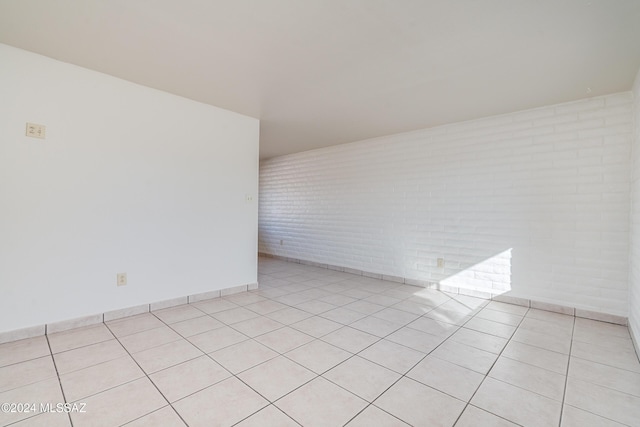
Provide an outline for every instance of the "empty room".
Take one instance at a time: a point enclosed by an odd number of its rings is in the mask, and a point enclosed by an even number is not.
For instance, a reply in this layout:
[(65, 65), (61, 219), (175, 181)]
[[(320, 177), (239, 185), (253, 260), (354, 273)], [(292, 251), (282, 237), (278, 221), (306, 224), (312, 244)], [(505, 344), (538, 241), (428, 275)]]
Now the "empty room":
[(640, 0), (0, 0), (0, 427), (212, 427), (397, 427), (640, 427)]

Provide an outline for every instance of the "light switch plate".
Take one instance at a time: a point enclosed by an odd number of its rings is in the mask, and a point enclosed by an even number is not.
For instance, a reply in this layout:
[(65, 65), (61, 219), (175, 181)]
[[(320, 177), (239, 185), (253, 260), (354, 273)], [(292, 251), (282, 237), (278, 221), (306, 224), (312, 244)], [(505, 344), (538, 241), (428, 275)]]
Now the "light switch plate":
[(45, 139), (46, 135), (46, 126), (41, 124), (29, 123), (27, 121), (26, 126), (26, 131), (25, 135), (29, 137), (39, 138), (41, 139)]

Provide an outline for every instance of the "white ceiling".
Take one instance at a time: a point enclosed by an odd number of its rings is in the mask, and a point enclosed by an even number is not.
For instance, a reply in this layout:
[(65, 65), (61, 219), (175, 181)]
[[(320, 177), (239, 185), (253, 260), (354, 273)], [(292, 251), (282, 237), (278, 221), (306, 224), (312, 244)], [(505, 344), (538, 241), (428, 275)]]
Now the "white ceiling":
[(0, 0), (0, 42), (261, 119), (261, 158), (514, 111), (630, 89), (640, 64), (640, 0), (54, 0)]

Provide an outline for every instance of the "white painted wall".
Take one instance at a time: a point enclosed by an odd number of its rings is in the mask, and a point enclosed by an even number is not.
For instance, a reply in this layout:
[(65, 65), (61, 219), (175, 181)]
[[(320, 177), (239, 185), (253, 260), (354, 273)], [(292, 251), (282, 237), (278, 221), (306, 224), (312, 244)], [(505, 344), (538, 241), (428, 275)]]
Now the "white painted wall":
[[(257, 194), (259, 120), (158, 91), (0, 44), (0, 232), (0, 331), (7, 331), (191, 294), (257, 282), (257, 203), (245, 203), (245, 194)], [(25, 122), (46, 124), (47, 140), (25, 138)], [(116, 273), (128, 272), (128, 286), (116, 288)]]
[[(359, 142), (270, 159), (260, 165), (259, 248), (261, 252), (432, 282), (447, 280), (470, 290), (499, 294), (511, 289), (508, 295), (624, 316), (628, 312), (629, 198), (632, 109), (632, 96), (629, 92)], [(445, 258), (445, 268), (437, 268), (438, 257)]]
[(635, 124), (633, 138), (633, 154), (632, 158), (633, 166), (631, 189), (632, 197), (631, 225), (630, 242), (630, 272), (629, 279), (630, 283), (629, 302), (629, 324), (635, 340), (636, 344), (640, 346), (640, 71), (639, 69), (633, 88), (634, 108), (633, 112)]

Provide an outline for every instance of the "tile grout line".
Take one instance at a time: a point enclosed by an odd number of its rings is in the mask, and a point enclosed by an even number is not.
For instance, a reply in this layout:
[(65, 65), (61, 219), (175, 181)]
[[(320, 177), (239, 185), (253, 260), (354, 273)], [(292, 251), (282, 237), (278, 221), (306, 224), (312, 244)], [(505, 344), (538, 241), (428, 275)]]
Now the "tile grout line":
[[(117, 336), (116, 336), (106, 323), (105, 325), (109, 331), (124, 350), (130, 358), (138, 367), (147, 379), (160, 394), (165, 400), (168, 404), (183, 422), (187, 427), (189, 426), (182, 417), (175, 409), (171, 403), (167, 398), (151, 379), (149, 375), (132, 355), (126, 347), (122, 344)], [(163, 408), (159, 408), (155, 410), (142, 415), (139, 417), (132, 420), (127, 421), (125, 424), (129, 423), (153, 413)], [(138, 379), (135, 379), (124, 384), (130, 383)], [(161, 319), (158, 320), (162, 321)]]
[[(49, 337), (46, 333), (46, 326), (45, 329), (45, 335), (49, 349), (51, 358), (55, 368), (58, 381), (62, 396), (65, 403), (69, 403), (66, 398), (66, 397), (63, 386), (62, 386), (60, 374), (52, 351), (49, 339)], [(67, 414), (71, 427), (73, 427), (73, 423), (70, 412), (68, 413)]]
[[(462, 415), (466, 410), (475, 396), (482, 386), (482, 385), (489, 376), (491, 371), (501, 356), (507, 346), (526, 317), (527, 313), (531, 310), (528, 307), (527, 310), (524, 314), (522, 318), (502, 349), (498, 354), (495, 360), (487, 371), (482, 380), (471, 396), (466, 403), (462, 411), (461, 411), (453, 425), (457, 424), (460, 419)], [(499, 415), (489, 411), (485, 409), (479, 408), (486, 412), (503, 419), (506, 419)], [(516, 424), (514, 421), (507, 420)]]
[[(241, 422), (259, 412), (263, 410), (267, 407), (271, 405), (275, 406), (279, 410), (284, 413), (287, 417), (291, 419), (298, 424), (297, 421), (292, 418), (286, 413), (278, 408), (274, 403), (269, 400), (266, 396), (264, 396), (248, 384), (238, 377), (238, 374), (236, 374), (227, 369), (213, 358), (210, 353), (214, 353), (212, 352), (206, 352), (196, 345), (190, 342), (187, 337), (185, 337), (177, 331), (171, 327), (171, 324), (166, 323), (164, 320), (154, 315), (157, 318), (172, 330), (181, 336), (181, 338), (185, 340), (195, 347), (199, 350), (203, 352), (203, 356), (207, 357), (215, 363), (220, 366), (230, 374), (230, 377), (224, 379), (212, 384), (210, 384), (202, 389), (194, 391), (194, 392), (187, 395), (179, 399), (178, 401), (185, 399), (197, 393), (212, 387), (230, 378), (234, 378), (241, 382), (268, 402), (266, 406), (260, 408), (256, 411), (250, 414), (246, 417), (238, 421), (235, 425)], [(224, 322), (219, 321), (227, 327), (231, 327), (235, 331), (244, 335), (249, 339), (243, 341), (255, 340), (255, 339), (246, 335), (240, 331), (237, 330), (230, 325)], [(241, 373), (274, 359), (274, 357), (244, 370)], [(158, 372), (168, 369), (172, 367), (177, 366), (183, 363), (186, 363), (196, 359), (194, 358), (166, 368), (159, 371)], [(170, 402), (169, 404), (172, 408), (178, 415), (184, 423), (188, 426), (186, 422)], [(240, 343), (234, 343), (214, 351), (213, 352), (224, 349)], [(295, 390), (316, 378), (317, 376), (292, 390), (291, 392)], [(205, 315), (213, 318), (213, 316), (205, 313)], [(246, 307), (238, 305), (238, 308), (244, 308)], [(284, 355), (277, 351), (278, 355), (284, 356)], [(155, 383), (149, 378), (150, 381), (155, 385)], [(162, 392), (161, 393), (163, 396), (168, 401)], [(285, 396), (282, 396), (275, 401), (280, 399)], [(264, 345), (257, 341), (256, 342), (259, 344)], [(281, 327), (276, 330), (282, 329)], [(177, 321), (173, 323), (178, 323)], [(209, 332), (206, 331), (202, 333)], [(201, 355), (197, 357), (202, 357)], [(193, 307), (197, 309), (197, 307)]]
[[(459, 330), (463, 328), (464, 324), (471, 320), (472, 317), (462, 324), (453, 326), (457, 326), (457, 329), (451, 334), (444, 339), (435, 347), (409, 368), (405, 373), (401, 374), (399, 378), (395, 381), (388, 387), (381, 392), (378, 396), (363, 409), (352, 417), (347, 423), (348, 424), (350, 422), (367, 408), (372, 405), (386, 413), (395, 417), (399, 419), (399, 418), (376, 405), (373, 403), (377, 400), (385, 393), (389, 390), (401, 380), (404, 378), (406, 378), (410, 380), (415, 381), (423, 385), (439, 392), (447, 395), (452, 397), (458, 399), (440, 390), (438, 390), (428, 385), (422, 383), (411, 378), (406, 376), (407, 372), (408, 373), (424, 360), (442, 345), (454, 334)], [(380, 339), (381, 340), (396, 332), (397, 330), (391, 333)], [(449, 301), (446, 301), (446, 302), (439, 304), (436, 308), (445, 303)], [(454, 300), (454, 298), (449, 297), (449, 300)], [(417, 319), (413, 321), (409, 323), (414, 323)], [(389, 369), (383, 366), (378, 364), (379, 366)], [(358, 354), (366, 349), (361, 350)], [(406, 327), (406, 325), (402, 327)], [(403, 420), (400, 421), (404, 422)], [(434, 310), (429, 310), (432, 311)], [(424, 316), (419, 316), (422, 317)], [(376, 343), (372, 344), (373, 345)], [(401, 345), (403, 344), (398, 344)], [(406, 347), (409, 348), (411, 347)]]
[(571, 358), (575, 329), (575, 316), (572, 324), (572, 328), (570, 344), (565, 377), (565, 381), (562, 400), (560, 410), (560, 416), (558, 426), (560, 427), (562, 424), (562, 418), (564, 413), (564, 409), (568, 383), (569, 377), (569, 373), (571, 362)]

